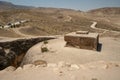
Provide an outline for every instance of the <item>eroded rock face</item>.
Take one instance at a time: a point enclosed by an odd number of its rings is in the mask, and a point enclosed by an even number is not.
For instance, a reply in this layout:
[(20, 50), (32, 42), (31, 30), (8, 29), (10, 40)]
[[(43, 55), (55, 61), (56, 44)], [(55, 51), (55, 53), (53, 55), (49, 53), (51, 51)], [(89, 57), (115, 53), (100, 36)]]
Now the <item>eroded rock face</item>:
[[(0, 53), (1, 52), (0, 54), (3, 54), (1, 55), (0, 56), (0, 70), (1, 70), (11, 65), (11, 66), (15, 66), (16, 68), (17, 63), (15, 63), (16, 57), (17, 59), (17, 55), (14, 51), (10, 51), (7, 53), (3, 50), (5, 49), (1, 49)], [(2, 52), (3, 52), (4, 53), (2, 53)]]
[(1, 46), (0, 49), (0, 56), (5, 56), (5, 52)]
[[(9, 66), (11, 66), (18, 67), (23, 59), (23, 58), (25, 54), (28, 50), (30, 48), (34, 45), (37, 44), (37, 43), (45, 40), (54, 39), (54, 37), (40, 37), (36, 38), (24, 39), (19, 39), (11, 41), (1, 42), (0, 43), (0, 70), (4, 69)], [(9, 51), (4, 51), (7, 49)]]
[(10, 64), (7, 58), (3, 56), (0, 56), (0, 70), (1, 70), (9, 66)]

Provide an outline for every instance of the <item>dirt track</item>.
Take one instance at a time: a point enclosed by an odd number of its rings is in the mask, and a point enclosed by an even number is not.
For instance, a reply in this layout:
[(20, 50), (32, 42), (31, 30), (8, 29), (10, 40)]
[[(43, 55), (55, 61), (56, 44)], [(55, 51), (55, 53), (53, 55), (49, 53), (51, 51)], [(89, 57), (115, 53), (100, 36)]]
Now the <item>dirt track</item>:
[[(23, 33), (19, 31), (21, 28), (14, 28), (12, 29), (16, 34), (26, 37), (32, 37), (32, 35), (28, 35)], [(29, 27), (28, 25), (27, 27)], [(23, 28), (23, 27), (22, 26), (22, 28)]]
[(97, 22), (93, 22), (93, 23), (90, 27), (93, 29), (103, 31), (102, 35), (103, 34), (104, 34), (109, 31), (111, 32), (120, 33), (120, 32), (111, 30), (111, 31), (106, 29), (98, 28), (96, 28)]

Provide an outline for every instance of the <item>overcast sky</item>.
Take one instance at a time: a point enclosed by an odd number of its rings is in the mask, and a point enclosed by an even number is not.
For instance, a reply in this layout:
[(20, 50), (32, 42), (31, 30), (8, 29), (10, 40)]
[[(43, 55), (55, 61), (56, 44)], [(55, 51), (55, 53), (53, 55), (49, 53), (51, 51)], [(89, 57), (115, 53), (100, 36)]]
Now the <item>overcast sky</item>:
[(80, 10), (84, 11), (97, 8), (106, 7), (120, 7), (120, 0), (0, 0), (3, 1), (7, 1), (11, 2), (15, 4), (22, 5), (34, 6), (39, 7), (48, 7), (63, 8), (68, 8), (73, 9)]

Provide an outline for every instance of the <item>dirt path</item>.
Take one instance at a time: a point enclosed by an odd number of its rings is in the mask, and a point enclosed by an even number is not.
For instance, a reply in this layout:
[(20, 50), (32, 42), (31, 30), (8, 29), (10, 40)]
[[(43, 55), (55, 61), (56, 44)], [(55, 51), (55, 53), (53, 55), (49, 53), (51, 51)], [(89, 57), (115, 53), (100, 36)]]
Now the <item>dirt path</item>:
[(98, 29), (95, 27), (97, 24), (97, 22), (93, 22), (93, 23), (90, 27), (94, 29)]
[[(25, 37), (32, 37), (32, 35), (28, 35), (23, 33), (19, 31), (21, 28), (13, 28), (12, 30), (17, 34), (18, 34)], [(29, 26), (28, 25), (28, 27), (29, 27)]]
[(90, 26), (92, 29), (104, 31), (103, 32), (102, 34), (103, 34), (109, 31), (117, 33), (120, 33), (119, 31), (116, 31), (104, 29), (100, 28), (96, 28), (97, 22), (92, 22), (94, 23)]
[(102, 34), (106, 33), (106, 32), (110, 30), (100, 28), (96, 28), (97, 22), (92, 22), (94, 23), (90, 26), (92, 29), (104, 31), (103, 32)]

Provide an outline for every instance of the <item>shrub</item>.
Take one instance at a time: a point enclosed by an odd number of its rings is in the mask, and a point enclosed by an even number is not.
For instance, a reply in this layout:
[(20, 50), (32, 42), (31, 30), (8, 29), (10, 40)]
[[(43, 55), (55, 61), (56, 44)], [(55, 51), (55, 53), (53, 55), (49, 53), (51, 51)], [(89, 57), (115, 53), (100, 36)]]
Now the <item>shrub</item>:
[(46, 40), (45, 39), (44, 44), (48, 44), (48, 41)]
[(41, 47), (41, 52), (48, 52), (49, 51), (47, 47)]
[(92, 80), (99, 80), (96, 78), (92, 78)]

